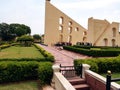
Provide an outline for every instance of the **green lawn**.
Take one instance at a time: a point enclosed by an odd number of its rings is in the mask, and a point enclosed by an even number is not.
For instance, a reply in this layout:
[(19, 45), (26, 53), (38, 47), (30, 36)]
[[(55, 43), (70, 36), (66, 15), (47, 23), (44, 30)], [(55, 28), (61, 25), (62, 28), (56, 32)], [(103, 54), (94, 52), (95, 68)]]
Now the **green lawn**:
[(15, 83), (7, 84), (0, 84), (0, 90), (40, 90), (37, 88), (40, 88), (37, 82), (38, 81), (28, 81), (24, 82)]
[(44, 56), (36, 49), (38, 48), (33, 47), (35, 46), (29, 47), (23, 47), (17, 46), (13, 46), (8, 48), (7, 48), (0, 51), (0, 58), (43, 58)]
[[(120, 78), (120, 73), (113, 73), (111, 76), (111, 78)], [(105, 77), (106, 77), (106, 74), (100, 74)], [(120, 81), (115, 82), (119, 84), (120, 84)]]

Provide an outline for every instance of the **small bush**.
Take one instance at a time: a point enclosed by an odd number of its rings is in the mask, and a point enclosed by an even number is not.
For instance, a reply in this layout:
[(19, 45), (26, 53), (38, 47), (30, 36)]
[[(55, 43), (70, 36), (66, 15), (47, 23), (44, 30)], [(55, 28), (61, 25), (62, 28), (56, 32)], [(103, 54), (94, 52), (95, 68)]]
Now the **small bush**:
[[(94, 47), (97, 49), (86, 49), (81, 47), (80, 49), (80, 46), (64, 46), (63, 48), (67, 50), (72, 51), (78, 53), (84, 54), (89, 56), (98, 57), (107, 57), (118, 56), (120, 54), (120, 50), (118, 50), (116, 49), (117, 50), (111, 49), (102, 49), (99, 47), (100, 48), (98, 51), (98, 47)], [(85, 48), (89, 48), (91, 47), (87, 47)]]
[(27, 35), (23, 35), (23, 36), (17, 38), (17, 42), (21, 42), (19, 43), (23, 46), (27, 46), (27, 47), (32, 45), (33, 43), (33, 38), (31, 36)]
[(26, 80), (32, 79), (30, 80), (35, 79), (37, 78), (37, 70), (38, 66), (37, 62), (15, 62), (9, 61), (7, 62), (0, 62), (0, 83), (12, 82)]
[(30, 61), (32, 62), (24, 62), (26, 61), (22, 62), (16, 62), (9, 61), (5, 62), (0, 62), (0, 83), (14, 82), (18, 81), (27, 80), (32, 80), (41, 79), (39, 80), (43, 83), (41, 84), (49, 84), (52, 78), (53, 73), (52, 68), (52, 63), (48, 62), (41, 63)]
[(88, 64), (92, 67), (90, 69), (95, 72), (101, 73), (105, 73), (108, 71), (106, 70), (111, 70), (113, 72), (120, 72), (120, 57), (116, 57), (114, 58), (96, 58), (81, 60), (75, 60), (74, 63), (76, 65), (78, 65), (82, 63), (83, 64)]
[(54, 56), (50, 53), (49, 53), (39, 46), (35, 44), (34, 45), (40, 52), (46, 59), (47, 61), (51, 61), (54, 62)]
[(4, 49), (10, 47), (11, 46), (18, 45), (18, 43), (13, 43), (11, 44), (5, 44), (0, 46), (0, 49)]
[(0, 49), (4, 49), (10, 47), (10, 45), (2, 45), (1, 47), (0, 45)]
[(50, 84), (52, 79), (53, 74), (52, 65), (53, 64), (47, 62), (45, 63), (41, 63), (39, 64), (38, 73), (39, 77), (38, 75), (39, 80), (40, 78), (41, 84)]

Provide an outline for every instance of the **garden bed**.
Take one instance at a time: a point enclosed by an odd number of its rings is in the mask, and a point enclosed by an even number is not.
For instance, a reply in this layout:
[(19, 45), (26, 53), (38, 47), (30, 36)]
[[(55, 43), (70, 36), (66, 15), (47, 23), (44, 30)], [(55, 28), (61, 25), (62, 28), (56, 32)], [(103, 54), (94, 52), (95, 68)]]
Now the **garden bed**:
[[(39, 46), (38, 45), (34, 45), (30, 47), (25, 47), (17, 45), (14, 46), (8, 45), (8, 47), (2, 48), (0, 52), (0, 84), (2, 85), (3, 83), (7, 83), (18, 82), (30, 80), (40, 80), (40, 84), (42, 85), (46, 84), (50, 84), (52, 77), (53, 73), (52, 68), (52, 62), (54, 61), (54, 57), (49, 53), (43, 49)], [(0, 90), (2, 90), (1, 87)], [(22, 90), (24, 90), (23, 88)]]

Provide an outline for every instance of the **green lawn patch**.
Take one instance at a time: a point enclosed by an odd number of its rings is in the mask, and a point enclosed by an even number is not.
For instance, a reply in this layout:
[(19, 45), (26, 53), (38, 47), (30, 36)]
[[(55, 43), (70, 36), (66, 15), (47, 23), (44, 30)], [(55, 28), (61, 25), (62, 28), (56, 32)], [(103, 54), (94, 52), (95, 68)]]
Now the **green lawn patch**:
[[(112, 73), (111, 78), (120, 78), (120, 73)], [(107, 75), (105, 72), (104, 74), (100, 74), (106, 78), (106, 74)], [(120, 81), (115, 82), (119, 84), (120, 84)]]
[(40, 90), (37, 88), (40, 88), (37, 82), (38, 81), (27, 81), (23, 82), (19, 82), (7, 84), (0, 84), (0, 90)]
[(3, 58), (44, 58), (44, 57), (38, 50), (38, 49), (33, 46), (31, 47), (27, 47), (15, 46), (11, 46), (11, 47), (4, 49), (1, 50), (0, 55), (0, 59)]

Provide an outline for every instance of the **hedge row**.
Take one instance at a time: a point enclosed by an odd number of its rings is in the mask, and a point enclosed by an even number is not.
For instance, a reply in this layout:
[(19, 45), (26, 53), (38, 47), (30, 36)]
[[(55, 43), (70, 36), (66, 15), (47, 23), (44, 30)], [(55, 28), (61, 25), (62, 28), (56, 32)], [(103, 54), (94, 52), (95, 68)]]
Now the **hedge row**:
[(50, 84), (52, 77), (53, 73), (52, 68), (52, 63), (48, 62), (40, 63), (32, 61), (30, 62), (24, 62), (26, 61), (22, 62), (17, 62), (13, 61), (15, 62), (9, 61), (2, 61), (4, 62), (0, 62), (0, 83), (14, 82), (18, 81), (29, 80), (34, 80), (38, 79), (40, 80), (42, 84)]
[(12, 45), (7, 44), (9, 45), (2, 45), (1, 44), (0, 49), (4, 49), (10, 47)]
[(110, 55), (110, 57), (114, 56), (118, 56), (120, 54), (120, 50), (115, 50), (117, 51), (113, 50), (94, 50), (90, 49), (78, 48), (71, 46), (64, 46), (63, 48), (67, 50), (72, 51), (78, 53), (84, 54), (89, 56), (98, 57), (109, 57)]
[(12, 44), (5, 44), (0, 46), (0, 49), (4, 49), (10, 47), (11, 46), (18, 45), (18, 43), (14, 43)]
[(113, 50), (117, 49), (116, 50), (120, 49), (120, 47), (116, 47), (106, 46), (91, 46), (79, 45), (73, 45), (73, 47), (80, 48), (89, 49), (93, 48), (97, 48), (105, 50), (112, 50), (115, 49)]
[(46, 58), (0, 58), (0, 61), (32, 61), (43, 62), (50, 61), (48, 62), (53, 62), (53, 60), (48, 58), (49, 57), (44, 57)]
[(47, 61), (51, 61), (54, 62), (54, 56), (50, 53), (43, 49), (43, 48), (36, 44), (33, 45), (40, 51), (40, 52), (45, 58)]
[(113, 58), (96, 58), (88, 59), (80, 60), (76, 60), (75, 59), (74, 64), (77, 65), (85, 63), (83, 64), (89, 64), (91, 66), (91, 70), (95, 72), (101, 73), (105, 73), (108, 71), (106, 70), (111, 70), (113, 72), (120, 72), (120, 56)]

